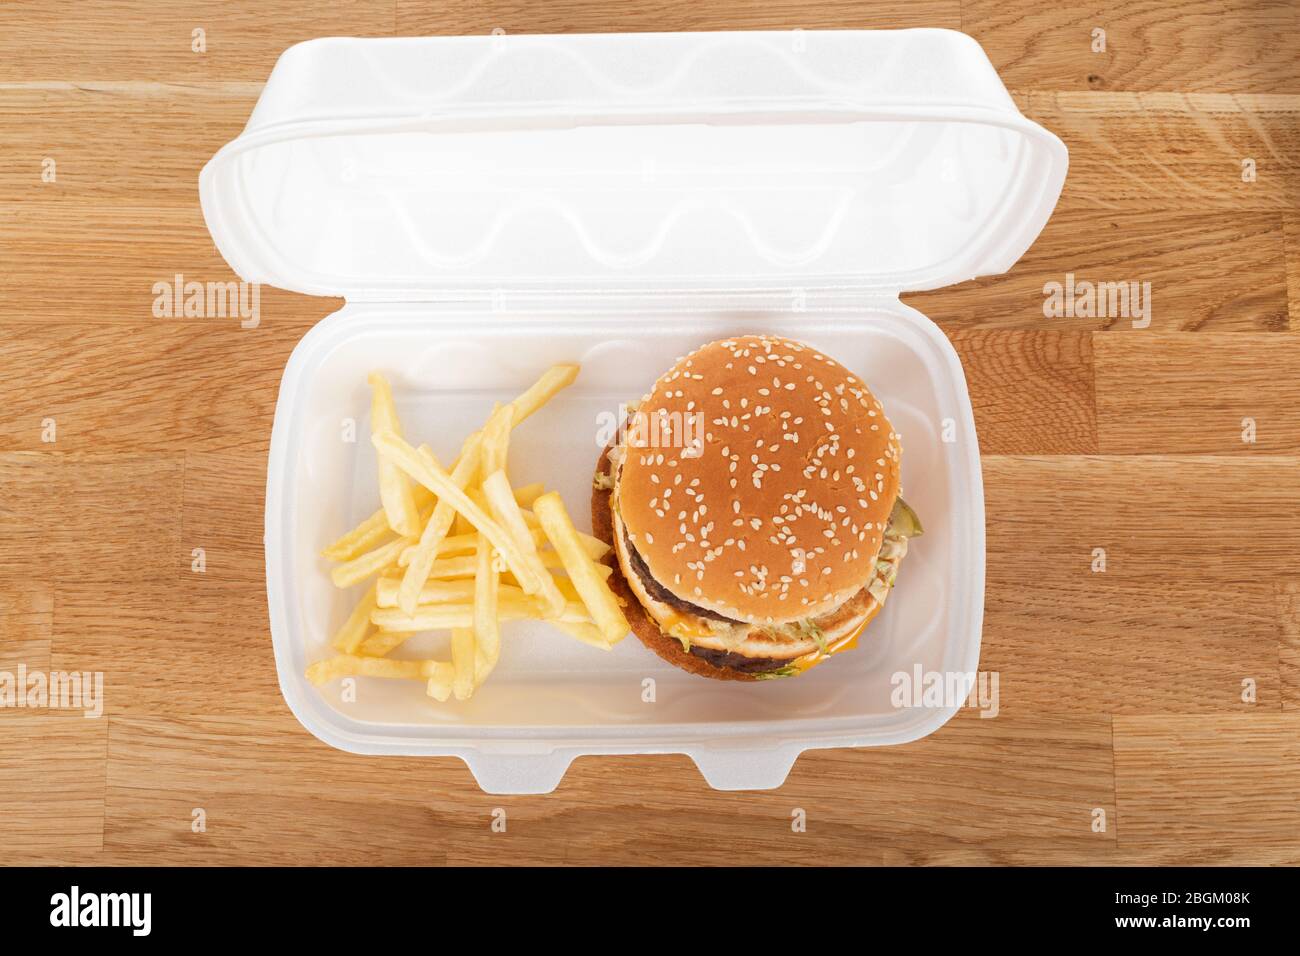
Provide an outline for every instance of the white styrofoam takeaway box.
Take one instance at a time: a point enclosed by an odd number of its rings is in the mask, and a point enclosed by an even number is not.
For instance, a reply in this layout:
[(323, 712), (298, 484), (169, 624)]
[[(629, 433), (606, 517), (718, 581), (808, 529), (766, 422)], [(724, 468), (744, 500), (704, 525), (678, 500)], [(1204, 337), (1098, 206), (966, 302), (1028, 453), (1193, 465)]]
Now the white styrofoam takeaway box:
[[(1021, 116), (976, 41), (950, 30), (907, 30), (313, 40), (288, 49), (279, 60), (244, 132), (209, 161), (199, 180), (205, 218), (220, 251), (243, 279), (347, 301), (304, 336), (285, 368), (270, 442), (265, 535), (271, 629), (281, 688), (292, 711), (311, 732), (334, 746), (360, 753), (461, 756), (485, 791), (515, 793), (551, 791), (574, 757), (585, 754), (688, 753), (716, 789), (778, 787), (803, 749), (903, 743), (935, 731), (957, 707), (892, 706), (896, 672), (971, 673), (978, 668), (984, 577), (983, 497), (976, 436), (963, 371), (946, 337), (898, 294), (1006, 271), (1035, 239), (1061, 192), (1068, 157), (1059, 139)], [(417, 683), (361, 679), (354, 703), (303, 678), (358, 595), (332, 589), (320, 548), (376, 506), (375, 456), (366, 439), (367, 371), (380, 368), (393, 379), (404, 429), (449, 458), (468, 429), (555, 361), (581, 361), (579, 381), (514, 434), (515, 479), (557, 487), (584, 526), (601, 415), (638, 396), (681, 354), (718, 336), (766, 331), (812, 342), (866, 378), (904, 439), (903, 487), (928, 529), (910, 551), (893, 596), (859, 648), (795, 680), (732, 684), (705, 680), (667, 666), (631, 638), (606, 655), (531, 622), (511, 625), (498, 671), (470, 701), (433, 705)], [(400, 653), (446, 655), (446, 636), (425, 635)], [(343, 420), (355, 418), (360, 441), (342, 441)]]

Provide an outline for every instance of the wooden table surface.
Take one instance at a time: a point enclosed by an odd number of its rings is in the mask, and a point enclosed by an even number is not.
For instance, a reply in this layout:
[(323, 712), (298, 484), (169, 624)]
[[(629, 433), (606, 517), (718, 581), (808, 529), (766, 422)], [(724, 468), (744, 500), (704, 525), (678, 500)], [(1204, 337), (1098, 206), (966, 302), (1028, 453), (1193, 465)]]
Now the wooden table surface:
[[(0, 17), (0, 670), (103, 670), (106, 715), (0, 708), (0, 862), (205, 863), (1300, 863), (1300, 17), (1298, 0), (1100, 0), (1080, 7), (1029, 0), (737, 0), (706, 2), (318, 0), (311, 3), (6, 0)], [(982, 43), (1024, 112), (1068, 143), (1072, 167), (1057, 211), (1036, 244), (1007, 275), (905, 298), (943, 326), (966, 365), (980, 437), (987, 499), (988, 580), (981, 669), (1000, 673), (1000, 715), (989, 720), (967, 709), (931, 738), (896, 748), (806, 753), (780, 791), (713, 793), (685, 756), (579, 758), (551, 796), (488, 797), (459, 760), (366, 758), (331, 750), (297, 725), (277, 691), (263, 584), (262, 507), (267, 449), (279, 375), (295, 342), (339, 303), (264, 288), (256, 330), (231, 320), (152, 317), (155, 281), (232, 279), (205, 230), (195, 191), (200, 165), (241, 129), (280, 50), (310, 36), (883, 27), (959, 27)], [(1043, 318), (1043, 286), (1070, 273), (1090, 280), (1151, 282), (1152, 322), (1142, 330), (1126, 319)], [(206, 549), (207, 573), (190, 572), (192, 548)], [(490, 830), (496, 807), (508, 811), (507, 833)], [(793, 808), (807, 811), (807, 832), (792, 832)], [(1106, 573), (1092, 572), (1094, 548), (1106, 549)], [(1092, 52), (1093, 28), (1105, 29), (1106, 51)], [(205, 810), (206, 832), (192, 832), (193, 809)], [(206, 52), (192, 52), (194, 29), (205, 30)]]

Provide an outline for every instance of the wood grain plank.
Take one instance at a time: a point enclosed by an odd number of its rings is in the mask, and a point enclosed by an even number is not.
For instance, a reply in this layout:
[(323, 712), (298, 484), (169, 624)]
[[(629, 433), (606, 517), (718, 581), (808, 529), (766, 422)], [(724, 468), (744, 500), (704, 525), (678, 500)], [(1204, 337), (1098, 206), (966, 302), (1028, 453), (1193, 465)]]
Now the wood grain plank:
[(1300, 845), (1199, 842), (1190, 846), (1173, 841), (1132, 846), (1099, 841), (1083, 849), (1079, 846), (1037, 841), (969, 846), (938, 836), (928, 840), (911, 842), (905, 846), (886, 846), (885, 866), (1015, 866), (1019, 867), (1132, 866), (1178, 867), (1300, 865)]
[[(192, 597), (202, 596), (218, 606), (227, 595), (237, 597), (240, 593), (260, 595), (265, 585), (264, 516), (261, 504), (265, 496), (267, 462), (264, 455), (244, 452), (189, 452), (186, 457), (185, 485), (183, 507), (183, 549), (179, 563), (181, 579), (194, 585)], [(203, 548), (205, 571), (194, 573), (191, 551), (195, 548)]]
[[(193, 319), (188, 324), (140, 325), (0, 325), (0, 360), (11, 373), (0, 389), (8, 413), (0, 426), (0, 448), (77, 452), (144, 451), (170, 455), (189, 450), (247, 449), (262, 452), (267, 448), (279, 380), (290, 352), (306, 328), (286, 323), (270, 323), (248, 330), (222, 320)], [(41, 441), (49, 418), (55, 422), (57, 441), (52, 445)]]
[(397, 0), (396, 29), (400, 35), (485, 34), (499, 28), (511, 34), (540, 33), (656, 32), (722, 30), (839, 29), (893, 29), (909, 27), (961, 27), (961, 0), (882, 0), (868, 5), (844, 0), (828, 0), (813, 5), (792, 0), (732, 0), (721, 7), (678, 0), (653, 3), (625, 3), (614, 7), (596, 0), (553, 0), (542, 5), (521, 0), (449, 0), (435, 6), (416, 0)]
[(1292, 330), (1300, 330), (1300, 212), (1288, 212), (1284, 217), (1285, 254), (1288, 296), (1288, 307)]
[[(1113, 813), (1108, 722), (984, 721), (973, 716), (956, 721), (921, 747), (809, 753), (800, 759), (786, 789), (749, 795), (739, 804), (734, 795), (709, 790), (688, 760), (679, 756), (578, 759), (556, 793), (542, 797), (496, 797), (475, 791), (458, 761), (363, 758), (328, 750), (290, 723), (256, 719), (113, 718), (105, 844), (117, 860), (200, 861), (243, 859), (256, 846), (258, 859), (391, 862), (427, 861), (427, 847), (445, 848), (448, 863), (587, 863), (611, 860), (654, 863), (880, 862), (880, 835), (893, 834), (901, 843), (942, 826), (965, 841), (994, 841), (1016, 832), (1077, 849), (1114, 839), (1089, 830), (1094, 805)], [(322, 804), (309, 832), (288, 819), (303, 800)], [(190, 811), (198, 805), (209, 809), (209, 833), (189, 834)], [(795, 833), (790, 825), (796, 807), (807, 812), (807, 832)], [(506, 810), (507, 833), (491, 832), (492, 811)], [(381, 804), (386, 825), (382, 829), (360, 825)], [(1041, 772), (1050, 754), (1059, 771)], [(730, 835), (724, 846), (715, 838), (721, 827)]]
[[(1086, 208), (1075, 198), (1072, 178), (1058, 209), (1032, 247), (1008, 273), (904, 297), (906, 302), (950, 329), (968, 327), (1126, 331), (1279, 331), (1289, 328), (1282, 214), (1262, 212), (1205, 216), (1192, 201), (1177, 209), (1152, 209), (1126, 202), (1121, 209)], [(1140, 318), (1133, 313), (1086, 317), (1079, 315), (1045, 316), (1046, 283), (1068, 284), (1070, 274), (1077, 282), (1108, 283), (1150, 283), (1149, 307)]]
[[(8, 117), (4, 164), (0, 165), (0, 204), (81, 201), (92, 199), (155, 205), (179, 204), (197, 212), (198, 176), (202, 167), (223, 144), (240, 134), (261, 92), (261, 83), (188, 84), (166, 83), (67, 82), (0, 87), (0, 114)], [(36, 213), (29, 212), (21, 219), (29, 233)], [(87, 239), (97, 231), (93, 221), (85, 224)], [(53, 160), (53, 182), (48, 177), (45, 160)], [(148, 227), (148, 216), (127, 226)]]
[(0, 321), (31, 324), (208, 325), (248, 330), (281, 321), (304, 323), (317, 321), (341, 306), (341, 300), (300, 295), (265, 286), (248, 286), (243, 302), (250, 319), (231, 300), (223, 316), (217, 307), (199, 318), (155, 313), (156, 283), (166, 283), (169, 299), (180, 275), (183, 283), (224, 283), (240, 281), (216, 250), (204, 224), (196, 195), (188, 192), (194, 184), (186, 184), (184, 205), (124, 203), (97, 200), (24, 202), (0, 207)]
[[(1000, 711), (1010, 716), (1077, 713), (1088, 715), (1214, 713), (1280, 708), (1282, 690), (1278, 656), (1279, 639), (1272, 583), (1212, 590), (1173, 580), (1159, 586), (1129, 583), (1111, 573), (1093, 573), (1085, 563), (1069, 568), (1044, 566), (1037, 577), (988, 586), (980, 669), (999, 673)], [(1253, 680), (1256, 703), (1243, 702), (1243, 680)]]
[[(1065, 8), (1023, 0), (964, 0), (962, 7), (964, 29), (980, 41), (1007, 85), (1046, 90), (1161, 90), (1235, 92), (1300, 92), (1300, 66), (1293, 52), (1300, 47), (1300, 22), (1293, 4), (1284, 0), (1182, 0), (1175, 8), (1158, 0), (1105, 0)], [(1105, 29), (1105, 52), (1093, 52), (1093, 28)]]
[(88, 719), (76, 713), (0, 710), (0, 845), (4, 846), (6, 860), (18, 856), (58, 857), (68, 862), (84, 861), (102, 846), (108, 720)]
[(0, 672), (15, 673), (20, 663), (29, 670), (49, 671), (50, 648), (54, 595), (52, 586), (47, 582), (20, 582), (5, 590), (0, 590)]
[(105, 610), (104, 589), (71, 583), (58, 587), (51, 660), (54, 668), (101, 672), (104, 676), (103, 707), (108, 715), (126, 715), (218, 713), (237, 716), (288, 715), (288, 709), (280, 694), (270, 642), (265, 595), (246, 588), (215, 591), (199, 580), (176, 581), (170, 568), (165, 581), (150, 581), (113, 592), (111, 613)]
[[(1070, 164), (1063, 206), (1115, 209), (1128, 205), (1138, 208), (1231, 213), (1293, 209), (1300, 194), (1300, 96), (1157, 93), (1051, 93), (1028, 91), (1015, 94), (1022, 113), (1058, 135), (1070, 150)], [(1255, 160), (1255, 181), (1242, 181), (1244, 159)]]
[(949, 336), (961, 359), (971, 396), (982, 454), (1087, 454), (1097, 452), (1097, 439), (1094, 407), (1091, 335), (1085, 332), (1053, 331), (956, 331)]
[[(436, 811), (447, 826), (448, 862), (457, 865), (498, 865), (507, 859), (514, 865), (595, 865), (615, 858), (634, 865), (729, 865), (740, 859), (755, 865), (797, 864), (820, 860), (859, 865), (879, 865), (883, 856), (864, 820), (825, 811), (825, 802), (814, 804), (797, 790), (746, 793), (742, 801), (708, 789), (690, 759), (679, 755), (578, 758), (556, 791), (544, 798), (473, 795), (456, 805), (439, 803)], [(492, 833), (485, 824), (497, 808), (507, 813), (508, 833)], [(793, 825), (796, 811), (803, 810), (807, 829), (798, 833)], [(589, 799), (594, 792), (602, 795), (599, 801)]]
[[(314, 739), (287, 713), (280, 717), (210, 718), (114, 717), (111, 727), (104, 846), (119, 860), (156, 863), (234, 863), (254, 859), (283, 864), (441, 864), (446, 858), (445, 829), (429, 806), (437, 800), (449, 801), (472, 785), (463, 764), (454, 760), (408, 760), (360, 757), (334, 750)], [(193, 809), (206, 811), (206, 833), (192, 832)]]
[(1280, 632), (1279, 670), (1283, 711), (1300, 711), (1300, 580), (1291, 579), (1277, 582), (1275, 589), (1276, 606)]
[[(251, 0), (201, 0), (179, 3), (144, 0), (83, 0), (71, 17), (67, 7), (51, 0), (13, 0), (0, 7), (0, 82), (54, 80), (98, 80), (225, 81), (233, 79), (264, 79), (282, 51), (293, 43), (320, 36), (390, 35), (393, 27), (394, 0), (288, 0), (271, 5)], [(206, 53), (192, 51), (194, 29), (205, 30)]]
[[(965, 712), (936, 734), (907, 747), (807, 752), (799, 758), (786, 785), (777, 791), (748, 793), (742, 803), (732, 794), (708, 790), (688, 761), (681, 757), (582, 758), (574, 762), (557, 792), (545, 798), (469, 797), (483, 815), (494, 805), (527, 814), (527, 841), (509, 847), (514, 862), (592, 864), (611, 859), (697, 865), (744, 862), (756, 864), (857, 864), (879, 862), (882, 846), (927, 840), (936, 831), (955, 841), (995, 845), (1014, 834), (1087, 853), (1090, 846), (1115, 839), (1089, 830), (1092, 808), (1100, 805), (1113, 817), (1109, 723), (1105, 721), (985, 720)], [(455, 829), (448, 836), (449, 863), (500, 863), (500, 845), (475, 819), (474, 825)], [(1071, 755), (1054, 763), (1060, 772), (1040, 772), (1048, 753)], [(792, 831), (794, 810), (805, 810), (807, 832)], [(592, 811), (591, 793), (600, 793), (599, 810)], [(709, 834), (728, 833), (725, 845)], [(634, 831), (625, 822), (634, 817), (640, 822)]]
[(1300, 716), (1262, 713), (1251, 715), (1196, 716), (1118, 716), (1114, 718), (1116, 795), (1121, 816), (1120, 844), (1180, 844), (1186, 848), (1236, 842), (1264, 851), (1271, 849), (1293, 854), (1300, 842)]
[(982, 464), (985, 484), (989, 595), (999, 588), (1015, 589), (1056, 576), (1067, 583), (1090, 571), (1094, 548), (1106, 549), (1107, 573), (1130, 585), (1149, 584), (1153, 603), (1169, 585), (1221, 594), (1231, 587), (1248, 587), (1286, 575), (1300, 575), (1300, 555), (1293, 544), (1300, 539), (1300, 516), (1293, 507), (1297, 458), (1146, 457), (1142, 458), (1069, 456), (1050, 458), (984, 456)]
[[(1300, 453), (1300, 338), (1262, 334), (1152, 333), (1148, 335), (1113, 336), (1097, 335), (1094, 340), (1098, 444), (1103, 454), (1205, 454), (1251, 456)], [(1247, 420), (1254, 422), (1253, 437)]]
[[(5, 488), (5, 511), (0, 514), (0, 586), (6, 590), (34, 579), (57, 582), (72, 580), (87, 586), (128, 588), (173, 573), (180, 530), (183, 463), (180, 457), (161, 454), (146, 456), (17, 452), (0, 454), (0, 487)], [(101, 596), (100, 613), (115, 606), (115, 601)]]

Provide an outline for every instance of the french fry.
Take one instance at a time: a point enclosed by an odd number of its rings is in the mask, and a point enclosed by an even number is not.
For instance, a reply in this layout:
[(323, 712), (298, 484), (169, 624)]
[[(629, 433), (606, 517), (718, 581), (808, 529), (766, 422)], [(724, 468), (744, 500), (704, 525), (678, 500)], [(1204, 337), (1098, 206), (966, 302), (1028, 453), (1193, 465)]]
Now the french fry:
[(427, 694), (440, 702), (445, 702), (450, 699), (453, 691), (453, 684), (455, 676), (455, 669), (453, 664), (440, 664), (438, 668), (435, 668), (427, 680), (426, 689)]
[[(426, 690), (428, 695), (442, 702), (449, 700), (452, 696), (455, 677), (455, 666), (451, 663), (438, 662), (428, 679)], [(482, 684), (490, 670), (480, 650), (476, 652), (475, 661), (475, 686)]]
[(549, 623), (583, 643), (605, 650), (612, 650), (613, 645), (605, 640), (599, 628), (593, 623), (561, 621), (551, 621)]
[(560, 364), (550, 368), (528, 389), (510, 403), (513, 407), (513, 425), (517, 426), (543, 406), (557, 393), (575, 380), (579, 371), (579, 366), (575, 364)]
[[(578, 537), (588, 555), (595, 560), (599, 560), (611, 550), (609, 545), (598, 538), (577, 530)], [(529, 526), (536, 529), (540, 529), (541, 525), (539, 520), (534, 512), (525, 508), (521, 508), (523, 516)]]
[(336, 567), (331, 571), (331, 578), (336, 587), (344, 588), (356, 584), (395, 564), (400, 553), (414, 541), (409, 538), (399, 538)]
[[(446, 537), (456, 513), (450, 501), (440, 498), (423, 530), (403, 576), (398, 595), (398, 605), (409, 612), (419, 603), (419, 593), (428, 579), (441, 545)], [(464, 489), (478, 470), (482, 436), (475, 432), (464, 444), (458, 462), (450, 474), (450, 479), (457, 489)], [(438, 462), (423, 446), (417, 453), (431, 466), (436, 467)]]
[[(474, 598), (474, 581), (468, 577), (458, 579), (434, 579), (427, 582), (418, 594), (417, 605), (467, 601)], [(399, 608), (398, 597), (401, 579), (394, 577), (382, 577), (377, 583), (376, 606), (380, 608)]]
[(500, 647), (499, 599), (500, 595), (500, 575), (495, 566), (490, 542), (484, 537), (480, 536), (475, 557), (476, 561), (473, 598), (473, 630), (477, 645), (486, 660), (489, 670), (498, 662)]
[(482, 490), (493, 515), (513, 538), (525, 561), (532, 567), (542, 584), (537, 593), (547, 611), (548, 616), (558, 616), (564, 608), (565, 600), (542, 562), (531, 531), (526, 524), (504, 471), (498, 470), (487, 475), (483, 482)]
[(390, 434), (375, 434), (372, 439), (376, 447), (398, 465), (406, 474), (423, 484), (467, 518), (496, 548), (525, 591), (531, 594), (542, 588), (542, 583), (523, 557), (513, 540), (499, 524), (467, 497), (446, 472), (424, 457), (398, 436)]
[[(408, 614), (398, 608), (378, 608), (371, 613), (371, 622), (385, 632), (420, 632), (474, 627), (474, 606), (472, 601), (418, 605), (414, 613)], [(527, 595), (516, 589), (502, 585), (498, 597), (498, 618), (502, 621), (533, 619), (574, 623), (592, 623), (592, 618), (585, 605), (579, 601), (566, 601), (562, 613), (554, 618), (544, 618), (542, 605), (536, 597)]]
[(337, 561), (349, 561), (366, 552), (392, 533), (385, 512), (380, 509), (351, 530), (327, 546), (321, 553), (326, 558)]
[[(410, 481), (391, 461), (386, 461), (381, 454), (378, 464), (380, 497), (389, 526), (402, 537), (411, 537), (419, 534), (418, 510)], [(371, 425), (373, 434), (388, 434), (400, 436), (401, 432), (390, 384), (380, 373), (372, 373), (367, 379), (372, 388)]]
[(356, 650), (357, 656), (372, 657), (384, 657), (403, 644), (412, 637), (415, 632), (391, 632), (382, 630), (366, 638)]
[(549, 569), (564, 570), (563, 562), (557, 552), (550, 548), (547, 548), (539, 552), (539, 559), (545, 568)]
[(534, 511), (561, 560), (569, 577), (605, 641), (610, 644), (620, 641), (627, 635), (629, 627), (621, 608), (600, 573), (595, 570), (598, 566), (587, 554), (558, 493), (550, 492), (539, 497), (534, 503)]
[[(540, 557), (545, 568), (568, 571), (558, 553), (548, 546), (540, 552)], [(612, 574), (612, 569), (605, 564), (596, 563), (592, 566), (603, 581)]]
[(472, 695), (475, 685), (476, 643), (473, 629), (468, 627), (453, 628), (451, 644), (454, 668), (453, 693), (457, 700), (467, 699)]
[[(386, 514), (381, 508), (322, 550), (321, 555), (334, 561), (348, 561), (371, 549), (391, 533)], [(422, 515), (433, 504), (433, 494), (421, 485), (415, 484), (412, 488), (417, 507)]]
[(522, 509), (526, 509), (530, 508), (535, 499), (541, 495), (545, 490), (543, 483), (539, 482), (534, 482), (515, 489), (514, 493), (515, 499)]
[[(460, 604), (475, 601), (476, 575), (454, 579), (430, 580), (420, 592), (420, 601), (416, 608), (442, 604)], [(376, 609), (399, 609), (396, 603), (397, 590), (400, 584), (400, 579), (388, 575), (377, 582)], [(515, 584), (503, 583), (498, 585), (498, 594), (503, 593), (520, 608), (532, 607), (525, 599), (529, 597)], [(554, 579), (563, 592), (566, 585), (572, 591), (568, 578)], [(582, 606), (574, 591), (565, 598)], [(476, 561), (477, 556), (468, 556)]]
[(476, 570), (475, 557), (472, 553), (436, 560), (430, 570), (430, 580), (440, 580), (473, 577)]
[(333, 639), (332, 644), (336, 649), (346, 654), (353, 654), (369, 632), (371, 627), (370, 615), (376, 608), (376, 586), (372, 585), (351, 613)]
[(572, 581), (566, 576), (554, 575), (553, 579), (560, 590), (567, 600), (581, 604), (582, 599)]
[(341, 654), (308, 666), (306, 677), (315, 685), (320, 685), (342, 677), (351, 676), (368, 676), (401, 679), (423, 679), (437, 672), (438, 662), (430, 660), (397, 660), (385, 658), (362, 657), (354, 655)]
[(398, 608), (377, 608), (371, 615), (371, 622), (385, 632), (391, 633), (431, 631), (473, 627), (473, 606), (471, 602), (452, 603), (417, 606), (415, 612), (408, 614)]
[[(477, 532), (472, 531), (462, 535), (449, 535), (438, 545), (437, 552), (438, 557), (457, 555), (473, 554), (476, 549), (479, 536)], [(399, 557), (399, 565), (404, 566), (408, 565), (416, 550), (412, 548)]]
[[(462, 535), (449, 535), (438, 548), (438, 558), (457, 557), (475, 553), (480, 535), (475, 531)], [(407, 566), (414, 552), (414, 546), (406, 548), (399, 557), (397, 563), (399, 567)], [(544, 533), (539, 526), (531, 529), (533, 540), (539, 547), (547, 543)]]
[(505, 468), (510, 434), (513, 422), (513, 405), (496, 406), (483, 430), (483, 439), (482, 474), (486, 475)]

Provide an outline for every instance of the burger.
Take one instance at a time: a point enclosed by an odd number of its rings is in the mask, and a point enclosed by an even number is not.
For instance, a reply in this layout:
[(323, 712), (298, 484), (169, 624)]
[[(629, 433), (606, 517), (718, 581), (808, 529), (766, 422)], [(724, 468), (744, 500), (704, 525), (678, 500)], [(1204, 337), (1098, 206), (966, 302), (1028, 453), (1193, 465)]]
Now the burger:
[(628, 413), (625, 425), (600, 455), (593, 482), (592, 514), (595, 533), (611, 544), (612, 585), (638, 638), (660, 657), (695, 674), (722, 680), (760, 680), (796, 676), (853, 646), (890, 594), (910, 539), (922, 533), (920, 521), (899, 495), (901, 444), (880, 403), (862, 380), (817, 348), (789, 339), (764, 335), (747, 335), (711, 342), (679, 360)]

